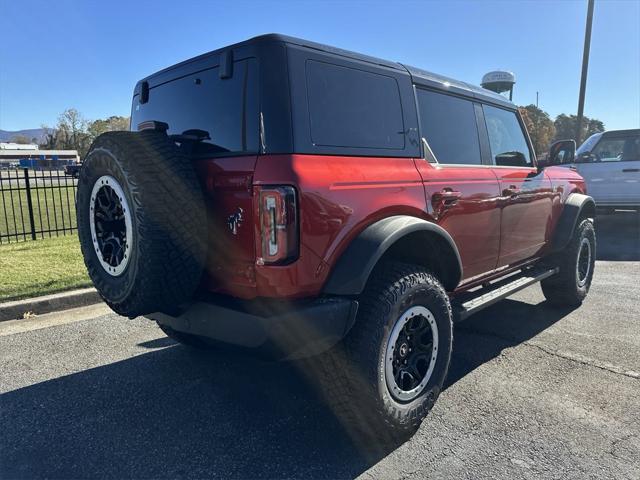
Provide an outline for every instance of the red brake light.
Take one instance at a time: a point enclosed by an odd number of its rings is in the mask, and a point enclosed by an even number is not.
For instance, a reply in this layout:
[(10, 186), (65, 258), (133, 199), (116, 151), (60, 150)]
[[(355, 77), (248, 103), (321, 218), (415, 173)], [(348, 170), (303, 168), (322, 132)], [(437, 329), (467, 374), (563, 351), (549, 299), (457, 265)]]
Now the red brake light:
[(261, 255), (257, 260), (257, 264), (283, 264), (293, 261), (298, 255), (298, 230), (296, 196), (295, 189), (290, 186), (269, 186), (258, 188), (259, 202), (260, 230)]

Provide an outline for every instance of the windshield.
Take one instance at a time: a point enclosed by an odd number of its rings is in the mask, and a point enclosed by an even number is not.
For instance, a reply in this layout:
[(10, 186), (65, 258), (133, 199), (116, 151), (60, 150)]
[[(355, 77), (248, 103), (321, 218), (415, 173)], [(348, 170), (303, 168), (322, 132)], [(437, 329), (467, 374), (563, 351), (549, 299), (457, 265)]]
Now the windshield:
[(591, 151), (602, 135), (604, 133), (600, 132), (592, 135), (576, 150), (576, 156)]

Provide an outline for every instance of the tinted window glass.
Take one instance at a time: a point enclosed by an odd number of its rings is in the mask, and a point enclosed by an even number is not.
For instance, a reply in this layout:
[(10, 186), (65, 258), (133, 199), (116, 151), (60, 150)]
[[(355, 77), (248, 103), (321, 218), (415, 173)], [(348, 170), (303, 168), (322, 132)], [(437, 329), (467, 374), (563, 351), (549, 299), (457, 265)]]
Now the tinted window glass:
[(488, 134), (492, 157), (495, 164), (501, 166), (529, 166), (532, 164), (529, 149), (522, 129), (515, 113), (510, 111), (486, 105), (483, 105), (484, 113)]
[(590, 152), (591, 150), (600, 138), (602, 135), (602, 133), (597, 133), (592, 135), (582, 144), (582, 145), (577, 148), (576, 152), (576, 156), (577, 156), (585, 152)]
[(182, 134), (189, 130), (197, 129), (207, 132), (210, 138), (201, 142), (184, 142), (183, 147), (188, 148), (190, 152), (199, 155), (225, 155), (237, 153), (258, 151), (258, 133), (257, 65), (255, 59), (234, 62), (232, 78), (220, 79), (217, 67), (194, 74), (151, 88), (148, 103), (140, 104), (137, 96), (134, 100), (134, 107), (132, 117), (132, 129), (136, 129), (138, 124), (146, 120), (154, 120), (166, 122), (169, 126), (168, 134)]
[(622, 161), (631, 161), (640, 160), (640, 137), (624, 137), (622, 138), (603, 138), (595, 147), (592, 152), (596, 156), (596, 160), (601, 162)]
[(394, 78), (351, 68), (309, 60), (306, 64), (306, 72), (311, 139), (314, 145), (324, 146), (373, 148), (380, 149), (404, 149), (404, 129), (399, 88)]
[(424, 90), (417, 90), (421, 130), (421, 135), (425, 138), (439, 163), (448, 164), (481, 164), (481, 157), (474, 106), (471, 101), (447, 95)]

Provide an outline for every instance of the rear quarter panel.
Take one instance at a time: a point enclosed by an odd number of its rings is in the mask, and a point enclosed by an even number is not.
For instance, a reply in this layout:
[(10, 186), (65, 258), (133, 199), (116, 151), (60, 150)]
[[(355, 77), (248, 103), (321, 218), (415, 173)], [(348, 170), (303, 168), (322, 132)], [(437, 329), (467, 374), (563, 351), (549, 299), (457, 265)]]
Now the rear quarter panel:
[(346, 248), (352, 239), (368, 225), (380, 219), (393, 215), (403, 214), (429, 219), (425, 209), (425, 199), (422, 181), (412, 158), (363, 157), (320, 155), (275, 155), (258, 157), (253, 185), (289, 184), (297, 187), (299, 198), (301, 251), (299, 260), (290, 265), (277, 267), (271, 266), (256, 266), (257, 291), (258, 296), (306, 296), (319, 294), (330, 272), (330, 268)]

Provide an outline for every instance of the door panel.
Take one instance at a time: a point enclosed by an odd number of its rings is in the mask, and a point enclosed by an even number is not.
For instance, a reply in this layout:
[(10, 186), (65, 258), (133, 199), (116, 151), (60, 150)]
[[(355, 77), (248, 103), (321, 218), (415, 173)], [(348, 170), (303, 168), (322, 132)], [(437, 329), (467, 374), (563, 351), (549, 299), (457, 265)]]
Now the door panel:
[(576, 168), (578, 172), (585, 180), (588, 194), (594, 198), (596, 204), (610, 204), (615, 202), (615, 188), (611, 187), (615, 184), (615, 172), (618, 162), (595, 162), (593, 163), (577, 163)]
[(478, 132), (478, 115), (473, 101), (433, 91), (417, 89), (418, 110), (425, 157), (430, 159), (430, 163), (424, 159), (416, 159), (416, 166), (422, 177), (426, 197), (427, 211), (453, 238), (459, 251), (463, 267), (463, 280), (468, 280), (494, 270), (498, 258), (500, 242), (500, 193), (498, 181), (490, 167), (482, 165), (482, 153), (486, 146)]
[(462, 166), (436, 166), (418, 158), (415, 163), (423, 178), (428, 211), (435, 221), (451, 235), (459, 250), (463, 266), (463, 281), (495, 269), (500, 247), (500, 192), (497, 180), (491, 169), (484, 167)]
[(533, 155), (522, 123), (516, 112), (483, 104), (483, 112), (490, 149), (490, 162), (493, 166), (493, 170), (499, 182), (501, 197), (501, 219), (500, 252), (498, 262), (498, 267), (515, 264), (536, 256), (549, 240), (552, 216), (553, 196), (551, 180), (541, 171), (539, 172), (533, 163)]
[(510, 168), (494, 168), (500, 184), (502, 210), (501, 225), (501, 243), (498, 267), (514, 264), (532, 257), (536, 256), (550, 238), (550, 234), (553, 200), (553, 193), (551, 181), (543, 172), (538, 173), (536, 169)]

